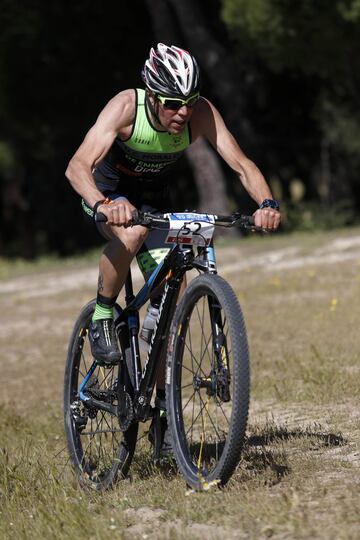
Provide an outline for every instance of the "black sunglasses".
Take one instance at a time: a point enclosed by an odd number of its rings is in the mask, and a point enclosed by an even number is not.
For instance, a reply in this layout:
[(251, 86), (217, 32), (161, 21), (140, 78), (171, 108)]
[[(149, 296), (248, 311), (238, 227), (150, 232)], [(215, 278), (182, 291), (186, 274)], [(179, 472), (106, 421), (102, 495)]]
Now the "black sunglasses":
[(198, 93), (186, 99), (165, 97), (157, 94), (155, 94), (156, 99), (162, 103), (165, 108), (175, 110), (179, 110), (182, 106), (186, 106), (190, 108), (194, 106), (200, 97), (199, 93)]

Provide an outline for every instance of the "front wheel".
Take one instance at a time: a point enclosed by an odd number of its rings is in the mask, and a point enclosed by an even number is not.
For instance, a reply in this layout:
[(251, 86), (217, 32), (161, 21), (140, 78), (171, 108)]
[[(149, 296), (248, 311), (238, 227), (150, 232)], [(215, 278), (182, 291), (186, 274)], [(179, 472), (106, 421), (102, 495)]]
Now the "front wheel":
[(241, 310), (235, 294), (227, 282), (217, 275), (201, 275), (194, 279), (187, 288), (175, 312), (171, 328), (168, 350), (166, 387), (168, 416), (172, 437), (174, 455), (179, 469), (191, 487), (198, 490), (208, 489), (212, 484), (225, 485), (239, 462), (246, 429), (249, 403), (249, 363), (246, 330)]
[[(126, 368), (124, 363), (105, 368), (94, 363), (88, 338), (88, 331), (95, 305), (95, 301), (91, 301), (83, 308), (75, 324), (70, 341), (65, 371), (64, 386), (64, 410), (65, 430), (69, 454), (80, 484), (99, 490), (110, 487), (115, 481), (119, 474), (123, 476), (127, 473), (135, 449), (138, 425), (133, 422), (124, 433), (120, 428), (118, 415), (113, 412), (118, 411), (119, 393), (120, 370)], [(80, 395), (80, 387), (86, 375), (90, 375), (86, 387), (86, 393), (93, 398), (106, 403), (109, 407), (109, 411), (100, 409), (95, 406), (89, 407)]]

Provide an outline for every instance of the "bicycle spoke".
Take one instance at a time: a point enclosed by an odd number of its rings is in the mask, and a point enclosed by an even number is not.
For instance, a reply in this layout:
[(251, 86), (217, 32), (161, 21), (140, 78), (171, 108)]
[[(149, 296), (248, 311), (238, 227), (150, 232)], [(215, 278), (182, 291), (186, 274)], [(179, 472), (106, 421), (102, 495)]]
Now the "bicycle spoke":
[(195, 389), (186, 403), (185, 406), (182, 407), (182, 411), (184, 412), (184, 411), (192, 398), (194, 396), (196, 392), (196, 391)]
[(220, 436), (218, 432), (217, 428), (213, 422), (212, 418), (209, 413), (207, 409), (206, 408), (206, 403), (203, 402), (202, 397), (201, 399), (201, 395), (199, 395), (200, 399), (201, 402), (204, 403), (204, 406), (206, 412), (210, 421), (212, 424), (216, 432), (216, 433), (220, 439)]
[(220, 402), (218, 402), (218, 406), (220, 409), (228, 425), (230, 425), (230, 421), (225, 413), (223, 408), (223, 404)]
[(185, 388), (193, 387), (193, 383), (188, 383), (190, 384), (182, 385), (181, 388), (183, 390), (187, 389)]
[(194, 398), (193, 403), (192, 418), (191, 429), (191, 433), (190, 444), (192, 444), (193, 440), (193, 432), (194, 420), (195, 404), (195, 400)]
[(197, 311), (200, 325), (201, 329), (201, 344), (200, 351), (203, 351), (203, 342), (207, 342), (206, 343), (204, 350), (205, 351), (201, 354), (200, 365), (207, 351), (208, 352), (209, 341), (210, 341), (212, 337), (212, 336), (211, 332), (209, 337), (206, 341), (204, 330), (204, 325), (203, 321), (204, 321), (205, 301), (205, 296), (203, 299), (203, 315), (201, 320), (200, 318), (198, 309), (196, 304), (196, 307)]
[[(201, 368), (201, 363), (200, 363), (196, 360), (195, 356), (192, 351), (187, 344), (185, 340), (184, 344), (190, 354), (190, 356), (193, 364), (193, 362), (195, 362), (198, 368), (196, 372), (193, 367), (192, 373), (197, 374), (198, 374), (199, 371), (202, 371), (202, 376), (206, 376), (204, 372), (203, 372)], [(185, 369), (187, 369), (190, 371), (192, 371), (188, 368)]]
[[(199, 417), (202, 416), (202, 409), (200, 406), (200, 410), (194, 421), (192, 425), (194, 425)], [(185, 434), (187, 436), (191, 428), (191, 426)]]
[(100, 433), (117, 433), (121, 434), (123, 430), (119, 429), (101, 429), (93, 432), (91, 431), (83, 431), (81, 432), (81, 436), (89, 435), (96, 435)]

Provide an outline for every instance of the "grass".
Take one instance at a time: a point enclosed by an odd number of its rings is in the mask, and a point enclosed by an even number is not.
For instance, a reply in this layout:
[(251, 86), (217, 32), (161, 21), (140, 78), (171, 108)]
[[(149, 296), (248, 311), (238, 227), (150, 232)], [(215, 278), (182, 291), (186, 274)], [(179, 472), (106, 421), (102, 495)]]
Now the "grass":
[[(181, 477), (174, 470), (161, 470), (153, 466), (146, 437), (141, 439), (131, 470), (130, 478), (120, 482), (113, 490), (100, 494), (80, 490), (68, 462), (62, 424), (62, 377), (68, 337), (79, 306), (94, 295), (95, 282), (77, 284), (76, 278), (87, 265), (97, 263), (79, 259), (35, 264), (18, 272), (7, 260), (0, 287), (20, 274), (28, 280), (27, 289), (2, 291), (2, 323), (0, 327), (2, 382), (0, 402), (0, 537), (6, 539), (129, 539), (242, 538), (357, 539), (359, 516), (359, 451), (358, 398), (359, 388), (358, 343), (360, 275), (360, 248), (354, 244), (339, 252), (338, 261), (326, 262), (326, 254), (334, 252), (333, 241), (340, 238), (359, 238), (359, 230), (252, 238), (234, 242), (219, 242), (217, 257), (222, 273), (235, 289), (242, 305), (248, 330), (252, 367), (252, 398), (249, 423), (242, 461), (225, 490), (214, 489), (205, 494), (189, 493)], [(269, 258), (259, 264), (257, 258), (290, 250), (280, 261), (313, 256), (302, 265), (285, 269)], [(46, 282), (49, 272), (60, 278), (73, 272), (75, 282), (62, 289)], [(246, 264), (239, 272), (232, 264), (237, 260)], [(46, 295), (41, 295), (41, 287), (46, 285)]]
[(34, 260), (27, 260), (19, 257), (10, 259), (0, 257), (0, 280), (4, 280), (10, 278), (42, 273), (43, 272), (55, 271), (59, 269), (59, 267), (63, 270), (67, 268), (72, 269), (85, 267), (89, 264), (96, 265), (99, 255), (99, 249), (93, 249), (84, 254), (71, 257), (64, 257), (62, 258), (56, 255), (44, 255)]

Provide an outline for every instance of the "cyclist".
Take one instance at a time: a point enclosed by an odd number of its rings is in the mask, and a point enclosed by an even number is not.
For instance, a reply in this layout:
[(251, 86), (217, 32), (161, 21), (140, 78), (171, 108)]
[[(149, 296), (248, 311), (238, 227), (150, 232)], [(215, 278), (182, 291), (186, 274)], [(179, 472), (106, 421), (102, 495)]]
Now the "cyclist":
[[(127, 89), (114, 96), (101, 112), (67, 167), (66, 176), (75, 190), (82, 198), (82, 205), (86, 214), (92, 218), (98, 211), (106, 215), (108, 222), (95, 225), (108, 242), (100, 258), (97, 300), (89, 335), (93, 357), (108, 365), (120, 360), (113, 319), (113, 307), (126, 278), (131, 261), (141, 248), (147, 235), (147, 230), (140, 226), (129, 227), (134, 208), (166, 210), (166, 188), (171, 168), (182, 155), (187, 147), (200, 137), (205, 137), (234, 171), (251, 197), (259, 204), (259, 209), (254, 213), (255, 225), (272, 230), (276, 229), (280, 222), (279, 205), (273, 198), (268, 185), (256, 165), (246, 157), (227, 128), (221, 115), (210, 101), (200, 95), (200, 72), (195, 58), (184, 49), (159, 43), (151, 50), (142, 70), (142, 79), (145, 85), (145, 89)], [(159, 375), (157, 386), (157, 396), (161, 401), (164, 396), (164, 385), (163, 376)]]

